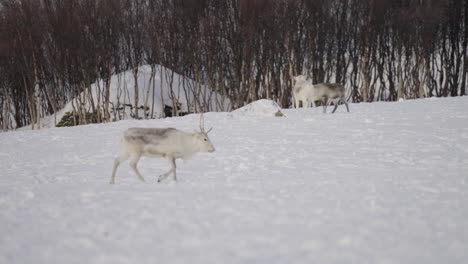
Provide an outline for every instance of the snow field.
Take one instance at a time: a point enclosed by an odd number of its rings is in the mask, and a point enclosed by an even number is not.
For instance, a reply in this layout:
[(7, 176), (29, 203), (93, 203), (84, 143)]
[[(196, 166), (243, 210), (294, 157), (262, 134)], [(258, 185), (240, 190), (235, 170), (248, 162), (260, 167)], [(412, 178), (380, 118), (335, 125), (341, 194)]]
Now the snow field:
[(144, 121), (124, 121), (67, 128), (54, 128), (37, 131), (19, 131), (0, 134), (0, 263), (465, 263), (468, 259), (468, 115), (466, 111), (468, 97), (418, 100), (393, 103), (351, 104), (349, 114), (342, 105), (335, 114), (322, 114), (322, 108), (302, 110), (283, 109), (284, 117), (266, 116), (267, 103), (253, 110), (263, 114), (205, 113), (205, 128), (214, 127), (209, 136), (216, 149), (215, 153), (199, 153), (187, 162), (177, 161), (178, 182), (173, 182), (171, 176), (158, 185), (157, 177), (169, 168), (166, 159), (142, 158), (138, 166), (147, 183), (140, 183), (126, 162), (118, 168), (115, 185), (108, 185), (113, 159), (118, 153), (118, 139), (121, 132), (130, 127), (173, 127), (187, 131), (198, 128), (199, 115)]

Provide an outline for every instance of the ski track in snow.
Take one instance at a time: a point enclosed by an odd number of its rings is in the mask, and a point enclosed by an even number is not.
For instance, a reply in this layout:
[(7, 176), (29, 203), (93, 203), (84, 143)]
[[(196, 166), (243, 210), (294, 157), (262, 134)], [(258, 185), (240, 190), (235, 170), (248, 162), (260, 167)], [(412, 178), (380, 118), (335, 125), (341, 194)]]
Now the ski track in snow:
[(178, 160), (178, 182), (173, 182), (171, 176), (158, 185), (157, 176), (169, 168), (165, 159), (143, 158), (138, 166), (147, 183), (140, 183), (126, 162), (119, 167), (115, 185), (108, 185), (113, 159), (118, 152), (118, 137), (128, 127), (174, 127), (187, 131), (198, 128), (199, 115), (144, 121), (124, 121), (67, 128), (54, 128), (37, 131), (18, 131), (0, 134), (0, 263), (468, 263), (468, 116), (467, 111), (468, 97), (416, 100), (392, 103), (350, 104), (350, 114), (341, 105), (335, 114), (322, 114), (322, 108), (302, 110), (282, 110), (286, 117), (246, 116), (223, 113), (205, 113), (205, 127), (215, 127), (209, 136), (216, 148), (215, 153), (199, 153), (187, 162)]

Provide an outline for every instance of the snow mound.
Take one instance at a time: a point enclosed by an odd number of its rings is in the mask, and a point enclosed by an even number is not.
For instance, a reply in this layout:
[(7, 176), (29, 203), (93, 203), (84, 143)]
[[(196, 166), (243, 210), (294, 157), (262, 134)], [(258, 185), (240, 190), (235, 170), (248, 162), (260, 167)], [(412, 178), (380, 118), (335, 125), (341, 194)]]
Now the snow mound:
[(235, 110), (230, 113), (234, 116), (253, 116), (251, 115), (258, 116), (283, 116), (282, 112), (281, 111), (281, 107), (274, 101), (266, 99), (260, 99), (262, 100), (255, 101), (245, 106)]
[[(148, 109), (147, 114), (147, 118), (151, 119), (164, 117), (165, 106), (172, 106), (172, 100), (178, 103), (181, 112), (194, 112), (193, 105), (207, 105), (210, 111), (225, 111), (230, 109), (231, 105), (229, 99), (223, 97), (218, 93), (206, 86), (198, 83), (188, 77), (178, 74), (167, 68), (157, 65), (153, 69), (148, 65), (139, 66), (137, 73), (138, 99), (139, 118), (145, 116), (144, 108)], [(135, 103), (135, 79), (132, 69), (118, 74), (112, 75), (110, 82), (110, 106), (111, 117), (113, 121), (133, 119)], [(74, 111), (74, 106), (79, 105), (79, 99), (75, 98), (62, 109), (55, 114), (45, 117), (41, 119), (41, 127), (46, 128), (55, 127), (66, 114)], [(92, 98), (96, 108), (101, 108), (102, 112), (105, 84), (103, 80), (102, 80), (91, 85)], [(88, 100), (84, 100), (84, 108), (88, 112), (92, 112), (93, 108)], [(195, 103), (194, 92), (200, 92), (199, 102)], [(83, 100), (83, 98), (89, 98), (89, 94), (82, 92), (79, 97)], [(98, 87), (100, 87), (100, 92), (96, 92)], [(28, 129), (30, 125), (22, 128)]]

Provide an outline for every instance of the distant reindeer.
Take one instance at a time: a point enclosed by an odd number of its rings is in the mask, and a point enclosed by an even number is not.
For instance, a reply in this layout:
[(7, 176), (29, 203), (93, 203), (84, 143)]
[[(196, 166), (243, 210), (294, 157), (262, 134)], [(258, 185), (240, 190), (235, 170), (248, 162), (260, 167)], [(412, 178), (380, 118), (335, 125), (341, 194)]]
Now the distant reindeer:
[(162, 157), (169, 160), (170, 170), (159, 176), (158, 181), (159, 182), (166, 178), (171, 172), (177, 182), (176, 171), (176, 159), (179, 158), (186, 160), (198, 152), (214, 152), (215, 148), (208, 137), (211, 128), (205, 132), (204, 129), (204, 121), (203, 114), (200, 115), (200, 132), (188, 133), (182, 131), (174, 128), (130, 128), (124, 132), (120, 139), (121, 148), (118, 157), (114, 160), (114, 164), (110, 181), (110, 184), (114, 184), (116, 171), (120, 163), (124, 161), (130, 157), (130, 166), (141, 181), (145, 181), (137, 168), (137, 163), (142, 156)]
[(295, 104), (295, 108), (299, 108), (299, 102), (302, 101), (303, 108), (309, 107), (312, 103), (312, 107), (316, 107), (316, 101), (321, 101), (323, 106), (323, 112), (326, 113), (326, 109), (329, 104), (334, 103), (335, 106), (332, 112), (333, 114), (337, 108), (340, 101), (345, 104), (345, 105), (349, 113), (349, 107), (347, 102), (345, 98), (345, 89), (343, 85), (335, 83), (322, 83), (314, 85), (310, 79), (307, 79), (305, 75), (299, 75), (294, 77), (295, 83), (293, 87), (293, 100)]

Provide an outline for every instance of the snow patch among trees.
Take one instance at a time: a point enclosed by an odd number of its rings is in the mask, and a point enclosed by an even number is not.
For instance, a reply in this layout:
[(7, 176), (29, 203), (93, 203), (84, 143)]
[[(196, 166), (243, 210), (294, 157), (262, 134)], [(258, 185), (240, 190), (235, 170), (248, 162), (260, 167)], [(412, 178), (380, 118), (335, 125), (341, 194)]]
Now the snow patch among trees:
[[(126, 71), (119, 74), (112, 75), (110, 79), (110, 116), (112, 121), (135, 119), (135, 98), (137, 98), (138, 115), (140, 119), (152, 119), (175, 115), (183, 115), (191, 112), (210, 111), (229, 111), (231, 106), (229, 99), (223, 97), (206, 86), (198, 83), (191, 79), (176, 73), (164, 67), (158, 65), (153, 67), (146, 65), (138, 68), (136, 80), (133, 70)], [(105, 81), (101, 80), (91, 85), (90, 91), (84, 91), (56, 114), (41, 119), (41, 128), (53, 127), (62, 122), (66, 127), (68, 123), (74, 124), (95, 123), (97, 110), (104, 114), (104, 93)], [(84, 117), (87, 120), (79, 120)], [(64, 116), (68, 120), (63, 120)]]

